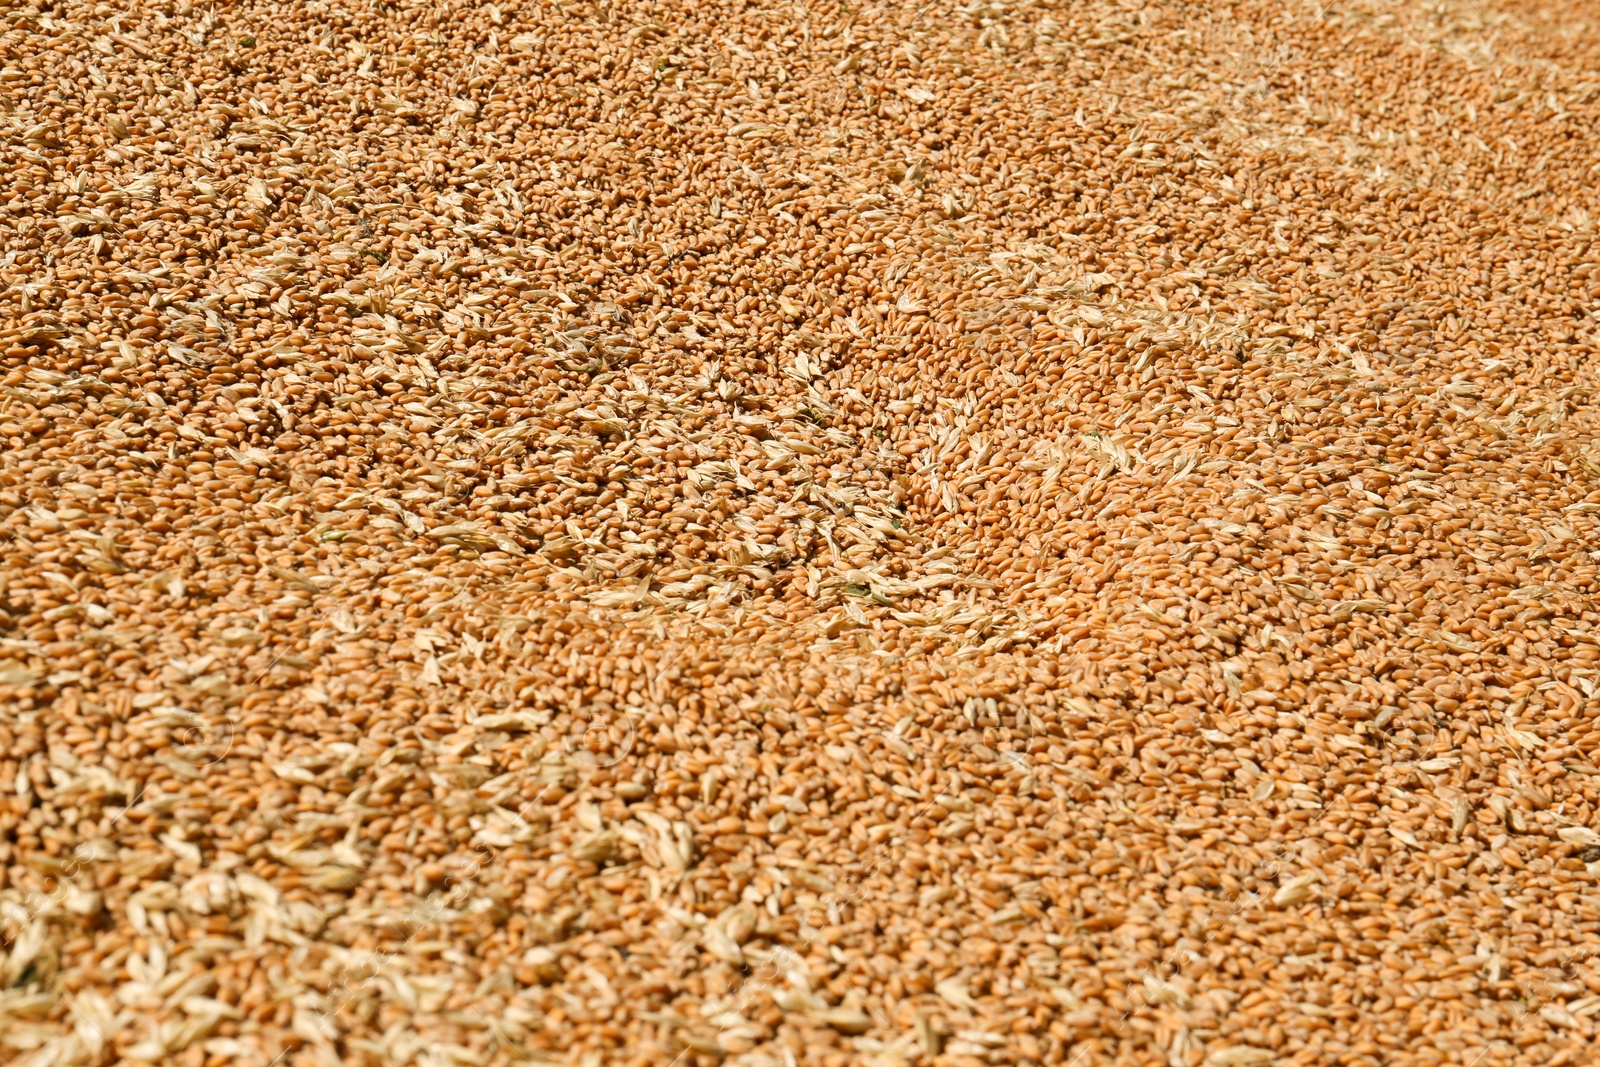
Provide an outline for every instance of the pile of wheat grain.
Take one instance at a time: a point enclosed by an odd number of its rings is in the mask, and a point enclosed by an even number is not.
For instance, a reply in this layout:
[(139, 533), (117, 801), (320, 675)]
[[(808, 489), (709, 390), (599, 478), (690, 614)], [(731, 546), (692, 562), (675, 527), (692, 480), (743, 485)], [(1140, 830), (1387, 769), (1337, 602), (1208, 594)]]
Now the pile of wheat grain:
[(1583, 1064), (1600, 1016), (1596, 560), (1600, 483), (1594, 412), (1600, 102), (1593, 11), (1569, 0), (1533, 18), (1506, 4), (855, 4), (338, 2), (19, 6), (0, 8), (0, 880), (0, 1060), (65, 1065), (871, 1064)]

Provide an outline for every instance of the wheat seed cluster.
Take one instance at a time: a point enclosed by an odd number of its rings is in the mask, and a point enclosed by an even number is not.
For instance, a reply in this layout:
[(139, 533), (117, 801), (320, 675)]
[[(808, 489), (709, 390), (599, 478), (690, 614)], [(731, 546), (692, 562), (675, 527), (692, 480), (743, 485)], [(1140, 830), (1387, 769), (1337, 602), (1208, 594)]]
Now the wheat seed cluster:
[(528, 1062), (590, 1067), (1573, 1065), (1592, 1063), (1600, 1016), (1600, 632), (1595, 354), (1600, 317), (1600, 15), (1574, 0), (1533, 9), (1499, 0), (996, 3), (348, 0), (101, 3), (0, 0), (0, 1062), (31, 1067), (487, 1067)]

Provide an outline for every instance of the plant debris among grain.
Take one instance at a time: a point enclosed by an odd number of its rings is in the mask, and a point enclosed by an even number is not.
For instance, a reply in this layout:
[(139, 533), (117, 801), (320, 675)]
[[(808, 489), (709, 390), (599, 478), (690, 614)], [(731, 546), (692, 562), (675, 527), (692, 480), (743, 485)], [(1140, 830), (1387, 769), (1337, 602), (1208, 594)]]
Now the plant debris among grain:
[(0, 1058), (17, 1065), (794, 1064), (1575, 1064), (1589, 1061), (1600, 1014), (1596, 561), (1600, 484), (1594, 417), (1600, 44), (1591, 9), (1569, 1), (1524, 17), (1505, 4), (856, 4), (335, 2), (20, 6), (0, 14), (0, 554)]

